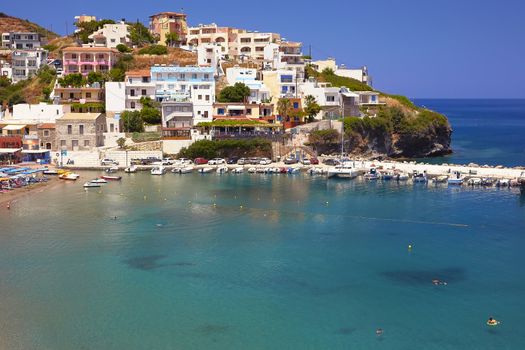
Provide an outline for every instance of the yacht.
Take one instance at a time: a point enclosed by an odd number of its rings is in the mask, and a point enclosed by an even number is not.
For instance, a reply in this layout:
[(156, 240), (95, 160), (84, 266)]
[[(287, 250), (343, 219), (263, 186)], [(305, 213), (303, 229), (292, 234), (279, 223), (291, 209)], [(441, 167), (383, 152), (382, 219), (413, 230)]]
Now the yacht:
[(158, 166), (160, 167), (156, 167), (151, 170), (151, 175), (164, 175), (165, 173), (165, 168), (162, 166)]
[(138, 167), (134, 165), (131, 166), (127, 168), (125, 168), (124, 172), (127, 173), (136, 173), (138, 169)]
[(359, 171), (357, 171), (355, 167), (353, 162), (347, 161), (339, 164), (333, 167), (329, 168), (328, 173), (328, 178), (332, 177), (343, 178), (353, 179), (357, 177), (359, 175)]

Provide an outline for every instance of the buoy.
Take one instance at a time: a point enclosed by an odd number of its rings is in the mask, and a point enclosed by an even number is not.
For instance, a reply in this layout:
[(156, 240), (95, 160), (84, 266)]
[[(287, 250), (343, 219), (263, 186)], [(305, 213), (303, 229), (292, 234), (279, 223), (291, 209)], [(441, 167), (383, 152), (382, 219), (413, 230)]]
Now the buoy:
[(243, 207), (244, 206), (240, 205), (240, 209), (243, 209)]
[(328, 203), (330, 202), (326, 201), (326, 205), (330, 204)]
[(408, 251), (411, 251), (412, 250), (412, 246), (410, 243), (408, 246)]

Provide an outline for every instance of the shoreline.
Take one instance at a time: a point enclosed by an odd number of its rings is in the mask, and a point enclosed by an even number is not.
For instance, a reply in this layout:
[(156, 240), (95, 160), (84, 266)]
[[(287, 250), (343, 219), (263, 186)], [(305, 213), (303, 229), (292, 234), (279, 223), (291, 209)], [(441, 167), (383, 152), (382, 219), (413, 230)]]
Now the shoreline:
[[(49, 181), (41, 183), (34, 184), (24, 187), (15, 189), (9, 192), (0, 194), (0, 208), (6, 208), (8, 203), (12, 204), (16, 202), (25, 197), (35, 193), (40, 193), (51, 189), (55, 187), (60, 183), (58, 178), (53, 177), (49, 177)], [(40, 190), (39, 192), (36, 190)]]

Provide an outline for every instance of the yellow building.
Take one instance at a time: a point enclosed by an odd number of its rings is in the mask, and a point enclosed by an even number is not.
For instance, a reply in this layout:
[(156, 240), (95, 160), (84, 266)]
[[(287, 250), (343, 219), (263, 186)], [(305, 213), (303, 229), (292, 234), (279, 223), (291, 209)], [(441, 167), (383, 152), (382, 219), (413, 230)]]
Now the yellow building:
[(169, 33), (176, 33), (178, 36), (180, 42), (185, 43), (187, 38), (188, 31), (187, 20), (187, 16), (184, 14), (173, 12), (163, 12), (150, 16), (150, 30), (153, 35), (157, 37), (159, 45), (166, 45), (166, 35)]

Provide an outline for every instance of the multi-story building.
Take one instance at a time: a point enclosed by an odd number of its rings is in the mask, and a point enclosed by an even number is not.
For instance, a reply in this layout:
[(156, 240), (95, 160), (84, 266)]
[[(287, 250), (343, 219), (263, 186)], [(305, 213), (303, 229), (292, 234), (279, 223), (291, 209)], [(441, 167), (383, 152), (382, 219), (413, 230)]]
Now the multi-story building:
[(231, 58), (242, 59), (264, 60), (265, 52), (265, 47), (269, 44), (279, 42), (281, 39), (280, 35), (276, 33), (263, 33), (252, 31), (248, 31), (240, 29), (232, 29), (230, 37), (229, 50)]
[(259, 103), (269, 101), (271, 96), (270, 94), (270, 90), (266, 87), (262, 81), (257, 79), (257, 69), (249, 68), (244, 68), (236, 66), (237, 67), (228, 68), (226, 71), (226, 77), (229, 85), (234, 85), (237, 83), (242, 83), (250, 88), (250, 95), (248, 98), (248, 103)]
[(273, 112), (274, 106), (271, 104), (263, 103), (259, 104), (255, 103), (215, 103), (213, 106), (214, 111), (213, 118), (216, 119), (245, 119), (243, 118), (252, 119), (260, 119), (265, 120), (273, 116)]
[(365, 66), (358, 68), (348, 68), (343, 64), (338, 66), (335, 59), (329, 58), (324, 60), (315, 61), (311, 63), (312, 68), (313, 68), (319, 72), (321, 72), (326, 69), (332, 70), (336, 75), (350, 78), (355, 79), (372, 87), (372, 78), (369, 74), (367, 66)]
[(40, 49), (33, 50), (16, 50), (12, 52), (12, 81), (16, 82), (27, 79), (35, 75), (42, 66), (46, 64), (48, 53), (46, 50)]
[(151, 69), (151, 80), (155, 85), (155, 95), (157, 101), (172, 100), (184, 100), (189, 98), (193, 104), (193, 108), (194, 122), (210, 121), (213, 109), (212, 107), (215, 100), (215, 81), (214, 77), (215, 71), (215, 67), (203, 67), (187, 66), (183, 67), (175, 66), (153, 66)]
[(58, 118), (62, 117), (65, 113), (69, 113), (71, 110), (71, 106), (67, 105), (40, 103), (38, 104), (17, 104), (13, 105), (13, 111), (11, 119), (32, 122), (41, 123), (54, 122)]
[(336, 87), (332, 87), (330, 83), (320, 83), (314, 80), (310, 80), (310, 81), (303, 83), (298, 87), (303, 97), (303, 102), (306, 96), (312, 96), (315, 98), (316, 102), (321, 108), (321, 112), (317, 115), (317, 119), (333, 119), (341, 116), (341, 107), (342, 105), (340, 97), (340, 89)]
[(205, 44), (215, 44), (221, 46), (221, 54), (225, 55), (229, 54), (229, 45), (232, 29), (228, 27), (220, 27), (213, 23), (208, 25), (200, 25), (196, 27), (191, 27), (188, 29), (187, 42), (190, 45), (195, 46), (199, 46)]
[(130, 71), (126, 73), (125, 88), (125, 110), (139, 110), (143, 107), (140, 102), (140, 98), (147, 97), (155, 101), (156, 93), (155, 89), (156, 87), (156, 83), (152, 82), (150, 70), (140, 70), (136, 71)]
[(129, 28), (129, 26), (123, 22), (113, 24), (106, 24), (100, 29), (91, 34), (89, 38), (92, 42), (88, 46), (99, 47), (116, 48), (120, 44), (129, 46), (131, 43)]
[(266, 69), (294, 69), (299, 80), (303, 80), (305, 76), (305, 64), (302, 53), (302, 44), (297, 42), (281, 42), (279, 43), (271, 43), (266, 46), (264, 50), (264, 60)]
[(96, 147), (100, 147), (104, 145), (104, 136), (103, 134), (106, 130), (106, 118), (104, 114), (98, 113), (66, 113), (63, 117), (56, 120), (56, 134), (58, 145), (62, 150), (79, 151), (89, 151)]
[(108, 72), (115, 64), (120, 53), (115, 49), (103, 47), (68, 47), (63, 49), (63, 71), (65, 75), (73, 73), (79, 73), (86, 75), (92, 72)]
[(295, 98), (299, 96), (298, 91), (298, 86), (300, 82), (298, 78), (297, 72), (294, 70), (281, 70), (277, 70), (263, 71), (263, 81), (266, 87), (269, 89), (271, 98), (273, 103), (276, 104), (279, 98)]
[(204, 66), (213, 67), (216, 69), (216, 73), (219, 74), (222, 70), (220, 63), (223, 56), (221, 52), (221, 46), (217, 44), (202, 44), (197, 47), (197, 61), (199, 66)]
[(185, 100), (166, 100), (162, 102), (162, 135), (164, 139), (171, 140), (191, 140), (191, 130), (194, 125), (193, 104), (189, 98)]
[(37, 126), (38, 137), (40, 141), (40, 148), (43, 149), (56, 151), (58, 149), (56, 141), (56, 127), (55, 123), (42, 123)]
[(186, 14), (184, 14), (173, 12), (162, 12), (157, 14), (150, 16), (150, 30), (152, 34), (156, 36), (160, 45), (166, 45), (166, 35), (169, 33), (176, 33), (178, 37), (180, 42), (185, 43), (187, 34), (188, 33), (187, 18)]
[(2, 33), (2, 47), (10, 49), (28, 50), (40, 48), (42, 44), (42, 36), (35, 32), (10, 32), (8, 33)]
[(76, 87), (66, 86), (62, 86), (57, 83), (54, 90), (53, 94), (53, 98), (54, 102), (59, 104), (70, 103), (76, 103), (80, 102), (85, 103), (99, 103), (104, 102), (104, 89), (97, 83), (95, 83), (91, 86)]

